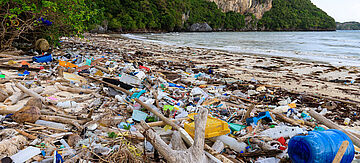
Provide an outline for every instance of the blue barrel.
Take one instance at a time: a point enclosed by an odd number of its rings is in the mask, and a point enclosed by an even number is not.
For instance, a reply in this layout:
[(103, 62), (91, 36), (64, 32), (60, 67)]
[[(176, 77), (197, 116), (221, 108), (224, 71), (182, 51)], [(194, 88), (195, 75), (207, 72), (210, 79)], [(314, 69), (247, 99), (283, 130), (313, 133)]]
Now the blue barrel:
[(335, 157), (343, 141), (349, 141), (349, 145), (340, 163), (351, 163), (354, 157), (355, 153), (354, 146), (350, 138), (346, 134), (339, 130), (333, 129), (323, 131), (311, 131), (305, 136), (295, 136), (291, 138), (288, 144), (288, 154), (293, 163), (331, 163)]

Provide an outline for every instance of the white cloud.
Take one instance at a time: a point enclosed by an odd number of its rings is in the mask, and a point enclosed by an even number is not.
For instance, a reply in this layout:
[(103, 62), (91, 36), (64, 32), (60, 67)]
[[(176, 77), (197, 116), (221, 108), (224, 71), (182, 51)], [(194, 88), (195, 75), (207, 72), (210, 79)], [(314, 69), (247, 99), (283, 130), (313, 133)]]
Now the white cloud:
[(341, 22), (352, 21), (356, 21), (360, 22), (360, 1), (358, 0), (311, 0), (313, 3), (326, 12), (336, 20), (336, 21)]

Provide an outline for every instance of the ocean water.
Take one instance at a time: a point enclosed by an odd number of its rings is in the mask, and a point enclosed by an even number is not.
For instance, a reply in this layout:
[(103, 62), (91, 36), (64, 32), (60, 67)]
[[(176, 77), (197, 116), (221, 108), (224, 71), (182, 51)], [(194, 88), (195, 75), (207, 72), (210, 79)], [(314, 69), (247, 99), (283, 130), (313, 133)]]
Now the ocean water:
[(329, 63), (336, 66), (353, 66), (360, 67), (360, 31), (335, 31), (331, 32), (221, 32), (199, 33), (177, 33), (149, 34), (124, 34), (123, 36), (135, 39), (148, 41), (171, 45), (204, 48), (240, 53), (260, 54), (265, 55), (296, 58), (304, 60), (317, 61)]

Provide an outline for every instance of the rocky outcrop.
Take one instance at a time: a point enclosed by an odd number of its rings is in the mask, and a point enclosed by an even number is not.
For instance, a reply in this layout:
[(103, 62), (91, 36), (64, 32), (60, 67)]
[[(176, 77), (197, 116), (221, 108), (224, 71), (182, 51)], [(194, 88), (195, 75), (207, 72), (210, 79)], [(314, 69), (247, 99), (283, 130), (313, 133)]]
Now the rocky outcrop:
[(107, 29), (99, 25), (97, 25), (94, 29), (90, 30), (90, 33), (95, 33), (102, 34), (106, 33)]
[(192, 25), (191, 26), (189, 30), (192, 32), (209, 32), (213, 30), (207, 23), (196, 23)]
[(257, 19), (261, 19), (264, 13), (272, 8), (272, 0), (209, 0), (207, 1), (215, 2), (218, 6), (223, 12), (227, 12), (231, 11), (238, 12), (242, 14), (250, 13), (254, 14)]

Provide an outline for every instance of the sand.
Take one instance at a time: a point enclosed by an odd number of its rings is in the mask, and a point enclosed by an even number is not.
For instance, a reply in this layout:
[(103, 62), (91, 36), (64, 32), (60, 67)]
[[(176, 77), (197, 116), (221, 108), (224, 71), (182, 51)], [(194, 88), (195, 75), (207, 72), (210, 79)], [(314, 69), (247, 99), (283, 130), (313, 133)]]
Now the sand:
[[(240, 80), (244, 80), (248, 81), (254, 79), (264, 84), (279, 86), (283, 88), (302, 93), (313, 94), (354, 101), (360, 103), (360, 67), (339, 67), (324, 63), (301, 60), (293, 58), (275, 57), (253, 54), (243, 54), (214, 50), (186, 47), (181, 47), (125, 38), (118, 35), (98, 35), (97, 41), (101, 41), (100, 37), (107, 37), (105, 43), (109, 47), (118, 48), (127, 53), (132, 52), (139, 51), (153, 55), (152, 60), (157, 61), (169, 61), (181, 64), (188, 64), (190, 61), (198, 65), (207, 66), (215, 65), (221, 68), (214, 71), (220, 71)], [(337, 79), (340, 80), (356, 80), (353, 84), (342, 82), (330, 82)], [(95, 36), (89, 40), (95, 42)]]

